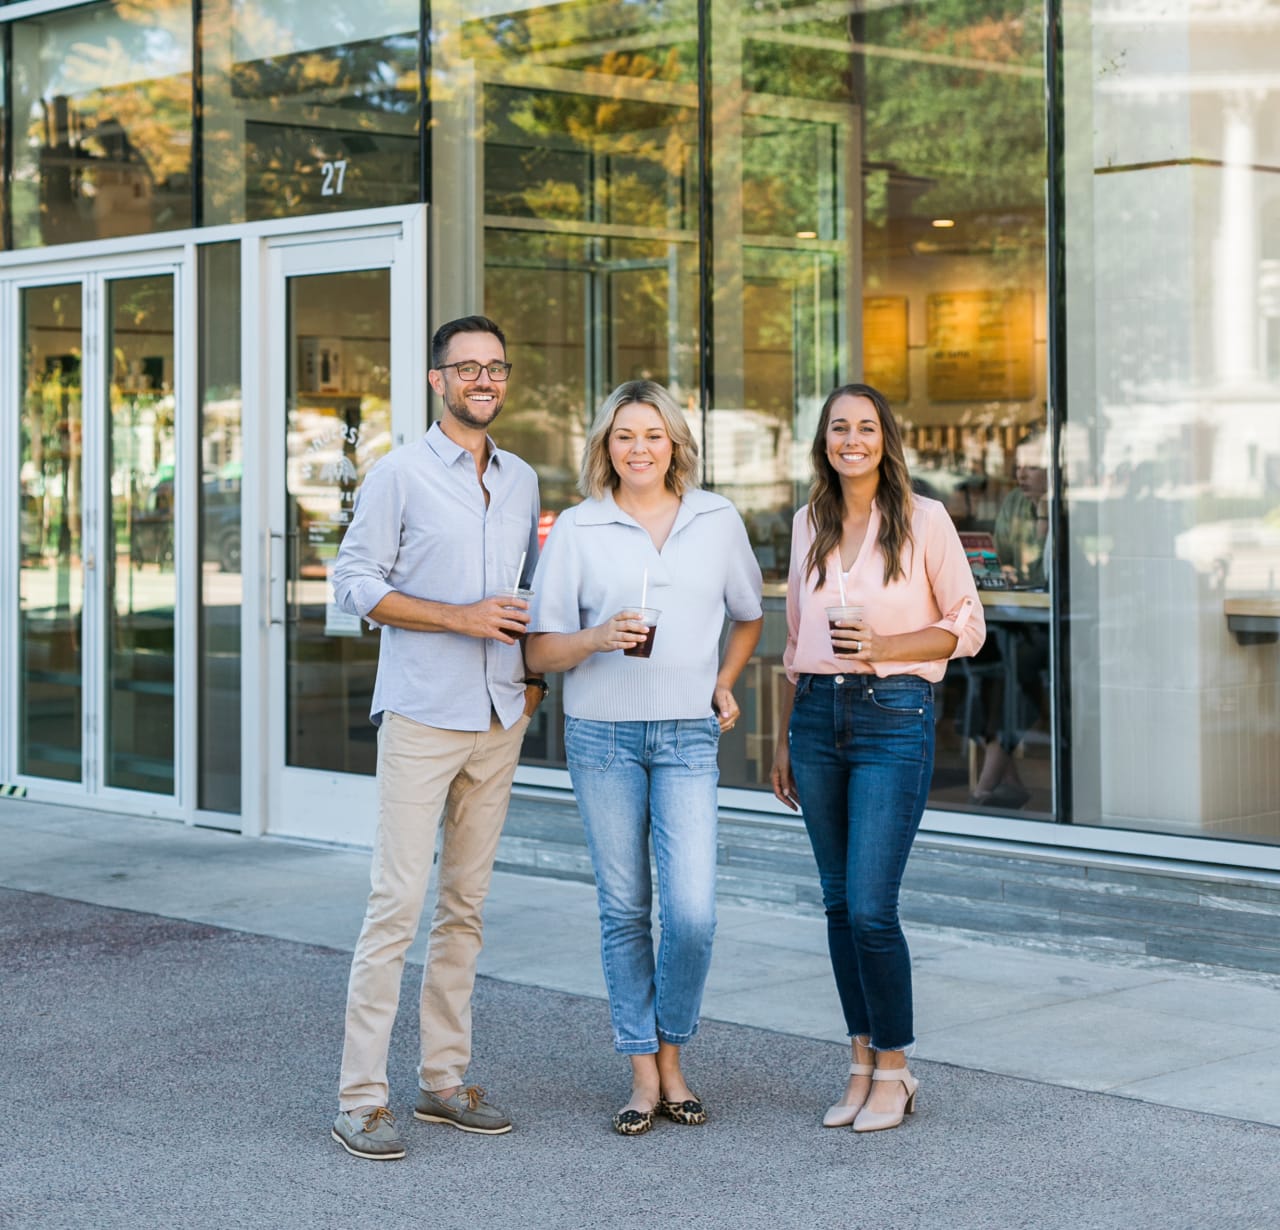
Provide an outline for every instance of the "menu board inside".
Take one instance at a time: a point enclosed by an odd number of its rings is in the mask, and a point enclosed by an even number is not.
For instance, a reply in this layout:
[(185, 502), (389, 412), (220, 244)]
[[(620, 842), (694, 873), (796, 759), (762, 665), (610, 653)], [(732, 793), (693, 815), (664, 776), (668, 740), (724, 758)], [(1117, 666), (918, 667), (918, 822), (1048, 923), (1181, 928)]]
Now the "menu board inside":
[(1034, 301), (1031, 291), (1015, 290), (937, 292), (927, 297), (927, 383), (929, 400), (938, 402), (1031, 400), (1035, 395), (1034, 331)]
[(908, 357), (908, 301), (906, 297), (890, 296), (876, 296), (863, 299), (863, 373), (865, 382), (881, 391), (891, 403), (906, 401), (909, 396)]

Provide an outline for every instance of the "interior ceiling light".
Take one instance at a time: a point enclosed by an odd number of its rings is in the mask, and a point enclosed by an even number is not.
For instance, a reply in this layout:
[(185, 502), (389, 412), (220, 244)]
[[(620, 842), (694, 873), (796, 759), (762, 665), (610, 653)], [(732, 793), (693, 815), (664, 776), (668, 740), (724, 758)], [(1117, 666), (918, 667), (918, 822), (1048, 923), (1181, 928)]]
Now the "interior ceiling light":
[(943, 229), (947, 228), (951, 228), (955, 226), (955, 220), (947, 218), (932, 219), (931, 225), (935, 228)]

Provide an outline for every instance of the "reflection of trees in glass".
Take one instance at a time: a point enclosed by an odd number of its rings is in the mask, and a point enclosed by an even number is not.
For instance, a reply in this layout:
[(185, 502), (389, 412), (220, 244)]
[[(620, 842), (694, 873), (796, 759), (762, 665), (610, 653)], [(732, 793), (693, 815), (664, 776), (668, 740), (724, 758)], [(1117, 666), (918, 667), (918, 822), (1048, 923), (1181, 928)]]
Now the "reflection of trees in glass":
[[(459, 54), (496, 78), (486, 85), (485, 147), (502, 149), (502, 175), (486, 178), (487, 208), (492, 212), (551, 219), (592, 219), (626, 226), (691, 227), (697, 203), (691, 191), (696, 171), (696, 111), (692, 105), (680, 106), (677, 92), (652, 87), (694, 85), (697, 72), (696, 13), (690, 0), (664, 4), (659, 0), (587, 0), (469, 22), (462, 27)], [(502, 78), (506, 65), (521, 75), (520, 89)], [(565, 73), (571, 73), (583, 88), (563, 89)]]
[[(466, 23), (463, 32), (462, 54), (468, 59), (482, 60), (497, 57), (508, 61), (550, 64), (582, 71), (610, 71), (591, 67), (600, 61), (595, 49), (603, 44), (632, 49), (643, 47), (647, 58), (661, 61), (665, 44), (677, 42), (683, 45), (677, 62), (678, 74), (668, 79), (693, 84), (697, 77), (697, 23), (696, 0), (573, 0), (509, 13)], [(607, 50), (602, 55), (616, 54)]]
[(696, 245), (657, 241), (617, 240), (491, 228), (486, 233), (485, 307), (506, 329), (513, 363), (512, 391), (494, 435), (536, 466), (541, 477), (544, 507), (557, 510), (576, 500), (574, 485), (587, 423), (599, 400), (619, 381), (643, 374), (671, 385), (682, 397), (697, 388)]
[[(850, 29), (848, 18), (805, 16), (799, 20), (784, 6), (776, 6), (777, 11), (768, 25), (757, 19), (745, 30), (742, 51), (742, 86), (751, 93), (811, 99), (828, 103), (850, 102), (854, 100), (853, 61), (850, 45)], [(771, 37), (774, 29), (785, 32), (785, 40), (775, 40)], [(802, 8), (811, 12), (811, 5), (805, 4)]]
[(750, 235), (776, 235), (794, 238), (797, 232), (810, 232), (825, 239), (836, 238), (844, 195), (843, 175), (835, 173), (843, 162), (843, 146), (848, 140), (848, 125), (804, 122), (785, 117), (748, 115), (745, 119), (742, 181), (744, 230)]
[[(622, 225), (680, 228), (692, 226), (696, 207), (692, 189), (696, 173), (696, 115), (692, 108), (611, 96), (609, 82), (596, 75), (588, 80), (600, 82), (601, 94), (493, 87), (486, 90), (486, 147), (502, 149), (501, 175), (486, 178), (486, 206), (497, 212), (542, 218), (591, 219)], [(595, 73), (665, 81), (662, 67), (642, 56), (608, 55)]]
[(36, 195), (15, 192), (15, 228), (19, 245), (68, 241), (181, 227), (190, 223), (189, 180), (191, 165), (191, 5), (182, 0), (118, 0), (114, 6), (49, 16), (15, 24), (15, 125), (26, 137), (16, 142), (14, 181), (38, 186)]
[[(1042, 13), (1022, 0), (936, 0), (932, 3), (877, 10), (863, 18), (863, 39), (872, 50), (865, 58), (865, 160), (903, 171), (927, 181), (913, 201), (913, 213), (925, 217), (1042, 209), (1045, 160), (1041, 31)], [(872, 194), (868, 202), (868, 222), (885, 223), (885, 200)]]
[[(573, 486), (587, 423), (599, 399), (618, 382), (642, 373), (672, 385), (682, 396), (697, 388), (697, 113), (693, 90), (697, 75), (696, 7), (689, 0), (673, 3), (612, 1), (562, 4), (463, 24), (457, 57), (475, 62), (484, 90), (485, 213), (546, 224), (547, 230), (488, 228), (485, 240), (485, 306), (509, 332), (514, 363), (513, 392), (496, 435), (535, 464), (541, 476), (544, 505), (556, 510), (577, 499)], [(684, 232), (689, 242), (616, 234), (610, 226)], [(601, 227), (594, 235), (555, 233), (551, 228), (567, 222)]]
[[(841, 18), (811, 17), (801, 5), (801, 20), (789, 20), (788, 9), (779, 6), (775, 25), (787, 38), (772, 42), (770, 28), (757, 19), (749, 24), (743, 47), (743, 87), (753, 93), (861, 106), (866, 221), (873, 231), (887, 229), (892, 219), (973, 216), (990, 219), (981, 243), (988, 248), (1036, 240), (1041, 228), (1045, 150), (1043, 125), (1042, 12), (1024, 0), (932, 0), (927, 4), (905, 4)], [(801, 127), (758, 118), (759, 140), (746, 153), (753, 197), (749, 228), (755, 233), (788, 233), (788, 215), (797, 230), (821, 230), (801, 196), (813, 186), (824, 163), (805, 144)]]
[[(206, 127), (205, 191), (206, 221), (223, 222), (405, 203), (418, 200), (419, 63), (416, 4), (403, 4), (386, 18), (390, 30), (371, 32), (370, 18), (354, 26), (349, 4), (318, 0), (301, 11), (263, 0), (219, 0), (209, 5), (204, 16)], [(312, 45), (322, 32), (326, 45)]]

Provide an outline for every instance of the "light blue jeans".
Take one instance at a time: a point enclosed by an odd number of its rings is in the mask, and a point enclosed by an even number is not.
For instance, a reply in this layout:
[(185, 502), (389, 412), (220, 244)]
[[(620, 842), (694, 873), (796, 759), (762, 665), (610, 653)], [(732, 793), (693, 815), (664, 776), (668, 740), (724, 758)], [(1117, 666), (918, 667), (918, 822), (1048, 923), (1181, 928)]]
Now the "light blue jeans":
[[(617, 1052), (628, 1055), (657, 1053), (659, 1041), (680, 1046), (696, 1034), (703, 988), (709, 968), (715, 924), (715, 895), (719, 726), (715, 717), (661, 721), (604, 722), (566, 717), (565, 728), (566, 759), (585, 828), (596, 880), (601, 930), (601, 952)], [(650, 835), (657, 869), (661, 934), (655, 963), (651, 923), (652, 893), (649, 852)]]

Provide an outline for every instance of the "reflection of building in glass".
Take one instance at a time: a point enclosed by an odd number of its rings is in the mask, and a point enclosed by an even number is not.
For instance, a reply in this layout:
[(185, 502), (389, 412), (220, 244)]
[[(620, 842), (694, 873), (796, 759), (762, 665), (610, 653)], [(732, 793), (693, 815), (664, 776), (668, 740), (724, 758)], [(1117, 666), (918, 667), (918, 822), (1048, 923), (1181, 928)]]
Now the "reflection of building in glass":
[[(1111, 826), (1275, 839), (1280, 816), (1264, 769), (1280, 733), (1274, 657), (1261, 643), (1241, 643), (1226, 617), (1231, 603), (1266, 612), (1275, 603), (1280, 565), (1270, 521), (1280, 503), (1280, 385), (1267, 357), (1271, 329), (1270, 285), (1280, 148), (1280, 82), (1273, 73), (1280, 25), (1274, 13), (1235, 5), (1198, 7), (1181, 22), (1158, 22), (1139, 7), (1121, 5), (1092, 27), (1093, 56), (1072, 61), (1068, 89), (1078, 88), (1095, 135), (1067, 131), (1067, 315), (1086, 344), (1068, 349), (1069, 490), (1080, 551), (1071, 557), (1072, 618), (1087, 652), (1075, 655), (1067, 686), (1081, 716), (1075, 727), (1080, 809)], [(1117, 738), (1138, 761), (1162, 766), (1143, 781), (1123, 772), (1115, 761)], [(1090, 244), (1071, 246), (1072, 218), (1090, 227)], [(1176, 715), (1177, 721), (1134, 724), (1137, 710)], [(1243, 771), (1224, 771), (1224, 755)]]
[(15, 245), (25, 247), (168, 230), (191, 224), (191, 88), (191, 9), (163, 0), (145, 16), (126, 4), (102, 4), (71, 12), (52, 11), (14, 25), (12, 226)]
[(97, 232), (92, 219), (103, 214), (132, 215), (125, 226), (129, 232), (137, 233), (152, 229), (155, 180), (150, 168), (119, 122), (112, 117), (101, 118), (95, 123), (85, 123), (77, 116), (70, 99), (60, 96), (43, 103), (44, 135), (38, 159), (41, 189), (40, 210), (47, 220), (45, 240), (55, 243)]

